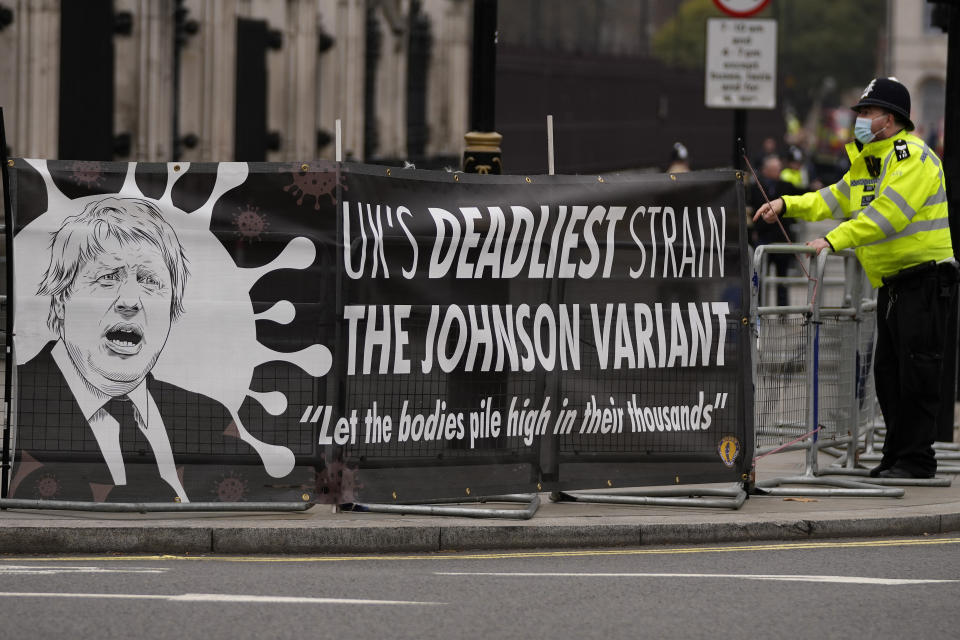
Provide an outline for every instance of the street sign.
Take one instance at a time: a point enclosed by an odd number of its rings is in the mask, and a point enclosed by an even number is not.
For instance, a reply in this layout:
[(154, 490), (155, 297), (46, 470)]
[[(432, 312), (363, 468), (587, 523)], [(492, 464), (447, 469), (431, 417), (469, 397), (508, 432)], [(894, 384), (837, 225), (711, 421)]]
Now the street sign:
[(717, 18), (709, 18), (707, 33), (705, 91), (705, 105), (710, 108), (761, 109), (773, 109), (776, 105), (777, 22), (773, 20), (740, 20)]
[(769, 4), (770, 0), (714, 0), (714, 4), (723, 12), (733, 17), (748, 17), (757, 13), (763, 9)]

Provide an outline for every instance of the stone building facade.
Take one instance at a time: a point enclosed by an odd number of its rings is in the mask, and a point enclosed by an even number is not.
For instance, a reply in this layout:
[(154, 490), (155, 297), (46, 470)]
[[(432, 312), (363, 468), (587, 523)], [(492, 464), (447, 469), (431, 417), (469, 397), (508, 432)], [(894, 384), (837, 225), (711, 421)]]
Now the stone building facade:
[[(217, 161), (241, 159), (275, 161), (333, 157), (335, 121), (341, 119), (344, 158), (357, 160), (459, 158), (467, 126), (472, 3), (467, 0), (82, 0), (1, 0), (12, 20), (0, 33), (0, 91), (11, 153), (19, 156), (76, 158), (86, 150), (88, 159)], [(109, 110), (106, 137), (92, 120)], [(99, 145), (89, 144), (96, 132)]]
[(945, 106), (947, 49), (949, 37), (941, 29), (932, 25), (933, 4), (925, 0), (889, 0), (889, 41), (887, 61), (888, 74), (897, 77), (911, 91), (912, 115), (918, 134), (930, 143), (936, 144), (941, 141)]
[[(0, 0), (0, 96), (11, 154), (21, 156), (101, 160), (186, 161), (333, 159), (335, 120), (342, 122), (342, 146), (345, 159), (396, 164), (408, 160), (425, 167), (459, 166), (469, 125), (473, 0)], [(682, 4), (673, 0), (500, 0), (499, 5), (497, 127), (503, 135), (505, 171), (537, 171), (545, 167), (545, 115), (555, 115), (559, 170), (570, 173), (661, 165), (675, 140), (682, 140), (696, 154), (698, 168), (728, 164), (729, 115), (702, 108), (702, 74), (663, 69), (649, 56), (653, 34)], [(930, 25), (931, 4), (925, 0), (887, 0), (889, 27), (879, 70), (898, 77), (911, 89), (919, 133), (934, 140), (942, 129), (947, 36)], [(754, 139), (783, 132), (780, 112), (752, 112), (749, 136)]]

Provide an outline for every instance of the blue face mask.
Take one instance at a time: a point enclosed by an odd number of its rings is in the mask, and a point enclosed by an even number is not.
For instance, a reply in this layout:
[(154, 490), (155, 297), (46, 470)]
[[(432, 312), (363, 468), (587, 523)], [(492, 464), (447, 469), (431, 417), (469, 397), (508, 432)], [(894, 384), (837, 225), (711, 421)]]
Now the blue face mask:
[[(872, 122), (878, 117), (870, 118), (862, 116), (856, 118), (854, 128), (854, 136), (861, 143), (866, 144), (874, 140), (877, 134), (884, 130), (885, 126), (876, 133), (872, 133)], [(885, 116), (877, 116), (881, 117)]]

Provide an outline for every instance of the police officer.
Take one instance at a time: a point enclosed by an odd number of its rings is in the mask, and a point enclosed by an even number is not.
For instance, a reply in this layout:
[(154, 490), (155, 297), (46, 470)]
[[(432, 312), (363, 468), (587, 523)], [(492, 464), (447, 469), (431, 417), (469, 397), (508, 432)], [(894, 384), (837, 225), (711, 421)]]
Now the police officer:
[(772, 222), (780, 215), (816, 220), (832, 218), (842, 222), (825, 236), (806, 243), (817, 251), (853, 248), (873, 286), (879, 288), (877, 306), (878, 330), (875, 364), (876, 391), (887, 429), (881, 462), (869, 474), (878, 478), (930, 478), (937, 471), (933, 448), (941, 403), (940, 376), (946, 343), (947, 315), (956, 302), (958, 271), (950, 236), (944, 174), (940, 158), (918, 137), (910, 133), (915, 127), (910, 119), (910, 98), (908, 90), (894, 78), (876, 78), (867, 86), (856, 106), (855, 139), (846, 148), (852, 167), (837, 183), (799, 196), (784, 196), (760, 207), (753, 218)]
[(805, 190), (809, 184), (808, 173), (804, 164), (803, 152), (796, 146), (792, 145), (787, 149), (786, 160), (786, 165), (782, 170), (779, 176), (779, 179), (792, 185), (797, 189)]
[[(779, 156), (772, 154), (764, 157), (757, 176), (757, 184), (750, 191), (750, 203), (755, 211), (765, 203), (765, 199), (803, 193), (806, 189), (798, 189), (790, 183), (782, 179), (782, 162)], [(778, 224), (769, 224), (764, 221), (754, 223), (749, 235), (751, 243), (755, 246), (786, 242)], [(771, 253), (768, 261), (774, 268), (776, 276), (785, 277), (796, 259), (793, 255), (782, 253)], [(789, 304), (788, 288), (783, 284), (778, 284), (776, 288), (776, 306), (785, 306)], [(793, 237), (793, 220), (783, 220), (784, 230), (789, 237)]]

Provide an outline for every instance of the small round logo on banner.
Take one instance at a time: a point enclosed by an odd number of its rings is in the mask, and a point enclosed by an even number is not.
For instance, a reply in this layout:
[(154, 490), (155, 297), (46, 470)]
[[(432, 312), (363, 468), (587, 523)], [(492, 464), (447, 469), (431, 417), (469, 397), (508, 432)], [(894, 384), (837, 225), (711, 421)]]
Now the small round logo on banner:
[(725, 465), (729, 467), (733, 466), (740, 453), (740, 442), (735, 436), (727, 435), (722, 438), (718, 446), (718, 453)]

